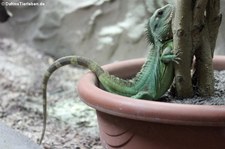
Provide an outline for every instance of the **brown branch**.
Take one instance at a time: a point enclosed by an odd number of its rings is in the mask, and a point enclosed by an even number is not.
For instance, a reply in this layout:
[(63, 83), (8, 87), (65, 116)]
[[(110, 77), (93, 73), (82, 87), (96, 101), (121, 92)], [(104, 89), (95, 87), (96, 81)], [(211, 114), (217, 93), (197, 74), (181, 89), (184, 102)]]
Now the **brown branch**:
[[(196, 81), (195, 83), (197, 87), (199, 95), (202, 96), (209, 96), (213, 95), (214, 89), (214, 82), (213, 69), (212, 60), (213, 52), (215, 47), (215, 43), (218, 31), (218, 19), (216, 24), (215, 22), (215, 18), (218, 18), (218, 13), (217, 11), (219, 6), (218, 5), (218, 0), (210, 0), (206, 1), (202, 0), (197, 0), (195, 6), (193, 20), (194, 24), (193, 25), (194, 30), (193, 31), (193, 40), (195, 50), (196, 64), (196, 71), (194, 76), (195, 76)], [(202, 29), (198, 30), (198, 26), (202, 26)], [(215, 27), (216, 29), (211, 31), (212, 27)], [(216, 9), (216, 12), (213, 11), (212, 8)], [(205, 17), (205, 13), (206, 11), (206, 15)], [(204, 19), (207, 18), (207, 20)]]
[(216, 41), (218, 33), (219, 27), (221, 23), (222, 19), (222, 14), (220, 12), (220, 0), (209, 0), (207, 7), (206, 14), (206, 18), (209, 30), (210, 45), (211, 45), (212, 54), (214, 53), (215, 45), (216, 45)]
[(175, 84), (176, 88), (177, 96), (182, 97), (190, 97), (193, 95), (193, 91), (191, 79), (191, 75), (190, 71), (192, 58), (192, 40), (191, 36), (192, 20), (192, 1), (190, 0), (176, 0), (176, 5), (175, 16), (173, 22), (173, 34), (174, 48), (175, 52), (181, 53), (180, 56), (181, 60), (179, 64), (175, 66)]
[(208, 28), (206, 24), (201, 34), (201, 40), (199, 49), (197, 49), (195, 53), (196, 59), (196, 69), (195, 76), (197, 79), (197, 83), (196, 83), (198, 91), (198, 94), (201, 96), (212, 96), (214, 92), (214, 76), (213, 71), (212, 58), (210, 42)]
[(201, 33), (205, 25), (205, 12), (208, 1), (209, 0), (196, 0), (194, 5), (193, 14), (193, 27), (192, 31), (193, 47), (193, 53), (194, 55), (194, 51), (200, 47), (201, 39)]

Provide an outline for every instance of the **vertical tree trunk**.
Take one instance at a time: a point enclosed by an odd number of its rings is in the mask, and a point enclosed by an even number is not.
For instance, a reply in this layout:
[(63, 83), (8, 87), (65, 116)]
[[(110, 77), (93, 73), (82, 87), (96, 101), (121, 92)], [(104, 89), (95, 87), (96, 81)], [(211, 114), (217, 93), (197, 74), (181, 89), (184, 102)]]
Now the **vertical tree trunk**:
[(181, 52), (182, 54), (180, 56), (181, 60), (180, 64), (175, 66), (175, 79), (177, 95), (180, 97), (189, 97), (193, 95), (193, 90), (191, 78), (190, 67), (192, 60), (194, 54), (196, 58), (195, 68), (194, 81), (196, 86), (198, 94), (201, 96), (209, 96), (213, 95), (214, 91), (214, 82), (213, 67), (212, 60), (216, 41), (219, 27), (221, 22), (222, 15), (220, 13), (220, 0), (176, 0), (176, 9), (173, 27), (173, 34), (174, 48), (176, 52)]
[(216, 41), (218, 33), (219, 27), (221, 23), (222, 19), (222, 14), (220, 12), (220, 0), (209, 0), (207, 7), (206, 14), (206, 20), (208, 25), (209, 33), (210, 44), (211, 46), (212, 54), (214, 53), (215, 45), (216, 45)]
[[(194, 12), (194, 14), (198, 14), (199, 15), (194, 15), (194, 23), (195, 21), (194, 28), (197, 24), (197, 26), (203, 26), (203, 28), (197, 32), (198, 36), (200, 40), (199, 45), (198, 44), (195, 48), (196, 50), (195, 54), (196, 58), (196, 73), (195, 71), (197, 90), (198, 88), (198, 94), (201, 96), (212, 96), (214, 92), (214, 80), (213, 67), (212, 60), (216, 41), (219, 27), (221, 20), (221, 16), (219, 13), (220, 4), (219, 0), (196, 0)], [(198, 38), (194, 35), (193, 41), (194, 40), (198, 42)]]
[(191, 35), (192, 23), (192, 1), (190, 0), (176, 0), (176, 7), (174, 20), (173, 29), (173, 36), (174, 48), (175, 52), (179, 53), (179, 58), (180, 56), (181, 60), (178, 65), (175, 65), (175, 85), (178, 98), (179, 97), (189, 97), (193, 95), (193, 90), (192, 85), (190, 67), (191, 69), (192, 55), (192, 39)]
[(206, 25), (202, 31), (201, 40), (199, 49), (196, 49), (195, 55), (196, 59), (196, 69), (197, 85), (197, 91), (200, 96), (209, 96), (213, 95), (214, 91), (214, 78), (213, 71), (212, 58), (212, 54), (210, 44), (209, 35), (207, 25)]

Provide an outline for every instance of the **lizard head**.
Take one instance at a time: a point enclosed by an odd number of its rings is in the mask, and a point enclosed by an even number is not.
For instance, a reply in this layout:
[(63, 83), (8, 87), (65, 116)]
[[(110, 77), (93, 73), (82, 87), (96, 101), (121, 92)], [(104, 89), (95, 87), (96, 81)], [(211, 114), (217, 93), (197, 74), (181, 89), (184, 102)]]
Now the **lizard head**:
[(161, 41), (159, 42), (165, 41), (172, 38), (172, 32), (171, 25), (174, 9), (173, 5), (169, 4), (168, 4), (163, 7), (156, 10), (153, 15), (152, 15), (148, 21), (147, 28), (147, 30), (149, 41), (153, 43), (157, 41)]

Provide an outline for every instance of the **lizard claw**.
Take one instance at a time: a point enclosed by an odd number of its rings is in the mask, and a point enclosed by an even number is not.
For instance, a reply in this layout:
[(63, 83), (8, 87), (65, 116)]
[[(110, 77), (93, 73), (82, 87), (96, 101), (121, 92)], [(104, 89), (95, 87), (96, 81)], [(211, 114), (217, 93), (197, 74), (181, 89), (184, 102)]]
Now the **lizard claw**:
[(184, 53), (180, 51), (176, 51), (175, 53), (174, 51), (175, 59), (174, 57), (173, 62), (176, 62), (174, 63), (179, 64), (179, 61), (181, 61), (181, 58), (179, 56)]
[(179, 61), (182, 59), (178, 58), (176, 58), (172, 61), (175, 62), (177, 64), (179, 64)]

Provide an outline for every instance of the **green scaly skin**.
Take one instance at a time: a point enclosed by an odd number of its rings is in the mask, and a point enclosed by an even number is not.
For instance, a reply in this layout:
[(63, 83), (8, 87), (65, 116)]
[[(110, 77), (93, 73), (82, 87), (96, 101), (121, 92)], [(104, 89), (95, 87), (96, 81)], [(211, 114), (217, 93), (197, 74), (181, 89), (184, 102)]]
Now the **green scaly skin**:
[(152, 17), (148, 20), (147, 29), (148, 40), (152, 43), (153, 47), (149, 52), (147, 59), (140, 72), (133, 78), (129, 80), (122, 79), (110, 74), (102, 69), (97, 63), (89, 59), (83, 57), (75, 56), (71, 56), (63, 57), (55, 61), (48, 69), (44, 77), (43, 82), (43, 98), (44, 102), (43, 104), (44, 124), (40, 141), (40, 145), (44, 136), (46, 127), (47, 111), (47, 96), (46, 92), (47, 88), (47, 83), (52, 73), (59, 68), (66, 65), (70, 64), (75, 66), (80, 65), (85, 67), (89, 69), (96, 75), (99, 80), (101, 84), (107, 91), (124, 96), (136, 98), (141, 99), (156, 100), (162, 96), (166, 92), (170, 86), (173, 80), (174, 75), (173, 66), (172, 62), (178, 60), (177, 55), (172, 52), (173, 48), (171, 26), (172, 17), (174, 9), (172, 5), (167, 5), (155, 11)]

